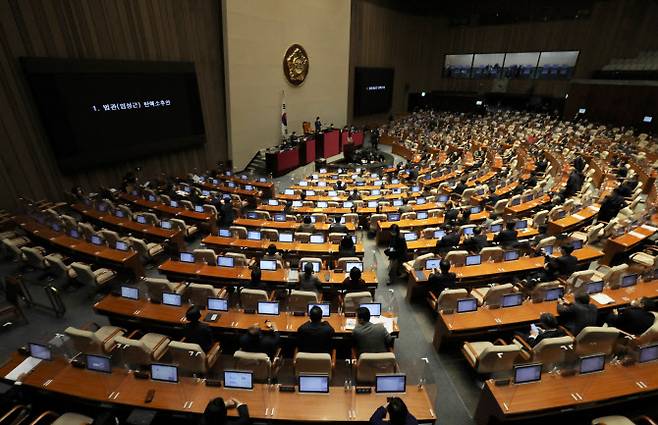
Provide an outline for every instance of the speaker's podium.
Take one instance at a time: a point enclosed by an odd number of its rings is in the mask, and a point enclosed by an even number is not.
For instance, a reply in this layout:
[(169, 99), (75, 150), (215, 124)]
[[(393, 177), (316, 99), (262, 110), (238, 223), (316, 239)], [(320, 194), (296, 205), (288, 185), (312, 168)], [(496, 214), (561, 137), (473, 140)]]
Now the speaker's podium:
[(328, 158), (332, 156), (336, 155), (340, 153), (340, 138), (338, 129), (329, 129), (317, 134), (316, 145), (316, 158)]

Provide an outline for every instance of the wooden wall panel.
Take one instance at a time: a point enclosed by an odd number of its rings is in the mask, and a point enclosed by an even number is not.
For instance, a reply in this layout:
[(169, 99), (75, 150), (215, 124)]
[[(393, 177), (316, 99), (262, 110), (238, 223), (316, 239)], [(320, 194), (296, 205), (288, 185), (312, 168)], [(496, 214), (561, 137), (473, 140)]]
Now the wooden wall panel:
[[(227, 157), (226, 122), (221, 20), (219, 2), (211, 0), (7, 0), (0, 2), (0, 145), (2, 149), (0, 157), (0, 208), (14, 208), (17, 195), (24, 195), (33, 198), (61, 199), (63, 191), (77, 184), (94, 191), (101, 185), (110, 186), (118, 184), (125, 173), (139, 165), (143, 168), (143, 177), (157, 176), (164, 172), (178, 174), (195, 169), (204, 169)], [(195, 63), (207, 140), (203, 147), (161, 155), (101, 168), (69, 176), (62, 176), (56, 164), (18, 61), (21, 56), (102, 59), (172, 61), (190, 61)]]
[[(613, 58), (636, 56), (640, 50), (658, 50), (656, 31), (658, 27), (658, 2), (642, 0), (603, 0), (595, 3), (591, 16), (586, 19), (487, 26), (448, 26), (445, 19), (406, 15), (366, 0), (354, 0), (352, 4), (350, 109), (352, 105), (353, 67), (358, 66), (394, 66), (396, 72), (393, 106), (393, 113), (405, 112), (408, 92), (436, 90), (490, 92), (492, 87), (492, 80), (445, 79), (441, 77), (444, 55), (455, 53), (484, 53), (556, 50), (580, 50), (575, 78), (589, 78), (592, 71), (599, 69)], [(560, 97), (567, 93), (569, 85), (567, 81), (511, 80), (506, 91), (517, 94), (524, 93)]]

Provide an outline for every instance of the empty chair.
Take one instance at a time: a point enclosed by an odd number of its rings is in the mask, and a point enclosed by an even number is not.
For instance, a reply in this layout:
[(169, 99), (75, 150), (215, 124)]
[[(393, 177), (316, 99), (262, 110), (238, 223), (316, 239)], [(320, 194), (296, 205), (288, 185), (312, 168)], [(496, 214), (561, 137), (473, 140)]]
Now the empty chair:
[(353, 292), (345, 294), (343, 302), (343, 311), (346, 313), (354, 313), (358, 308), (360, 304), (367, 303), (371, 303), (373, 300), (371, 293), (367, 291), (362, 291), (358, 292)]
[(312, 291), (292, 290), (288, 297), (288, 301), (287, 303), (289, 311), (298, 312), (306, 312), (309, 303), (316, 303), (320, 301), (317, 293)]
[(512, 369), (515, 361), (520, 357), (521, 351), (521, 347), (515, 344), (506, 345), (502, 340), (497, 340), (501, 345), (487, 341), (471, 342), (465, 342), (462, 348), (462, 353), (473, 369), (480, 373), (484, 374), (508, 371)]
[(470, 204), (472, 196), (475, 195), (476, 189), (474, 188), (466, 188), (462, 193), (461, 199), (462, 203), (466, 205)]
[(641, 424), (650, 425), (655, 425), (655, 423), (652, 419), (647, 416), (642, 416), (635, 418), (632, 420), (624, 416), (618, 415), (611, 415), (609, 416), (601, 417), (593, 419), (591, 423), (593, 425), (637, 425)]
[(72, 217), (68, 215), (62, 214), (60, 217), (61, 221), (65, 224), (64, 225), (68, 232), (72, 229), (77, 229), (78, 225), (77, 220), (76, 220)]
[(184, 208), (188, 210), (192, 211), (194, 210), (194, 206), (190, 200), (182, 199), (179, 201), (179, 205)]
[(78, 413), (71, 412), (67, 412), (60, 415), (53, 411), (46, 411), (41, 414), (30, 423), (30, 425), (38, 425), (45, 421), (45, 423), (52, 425), (89, 425), (93, 423), (95, 419)]
[(204, 248), (200, 248), (198, 249), (194, 249), (192, 253), (194, 257), (195, 262), (205, 263), (212, 266), (217, 266), (217, 256), (212, 249)]
[(349, 223), (351, 223), (355, 225), (356, 226), (357, 225), (359, 221), (359, 217), (358, 214), (354, 213), (348, 213), (341, 216), (343, 217), (346, 224)]
[(174, 229), (182, 231), (185, 237), (190, 237), (196, 234), (199, 230), (197, 226), (193, 225), (188, 225), (182, 220), (173, 218), (168, 220), (171, 222)]
[(216, 341), (208, 353), (204, 352), (198, 344), (175, 341), (171, 341), (168, 347), (168, 351), (171, 356), (173, 363), (177, 364), (179, 368), (182, 372), (189, 373), (194, 375), (201, 374), (205, 375), (212, 369), (221, 354), (220, 345)]
[(563, 208), (560, 206), (556, 206), (551, 209), (548, 215), (548, 217), (550, 221), (554, 221), (559, 220), (563, 212), (565, 212)]
[(57, 253), (52, 253), (44, 257), (44, 264), (47, 270), (53, 277), (57, 278), (66, 276), (67, 278), (74, 279), (76, 278), (77, 274), (73, 268), (65, 263), (62, 256)]
[(303, 232), (295, 232), (294, 236), (294, 240), (301, 243), (309, 243), (310, 239), (311, 233)]
[[(236, 350), (233, 357), (234, 361), (233, 367), (238, 370), (245, 370), (253, 372), (253, 380), (260, 382), (268, 381), (268, 378), (274, 377), (274, 365), (269, 356), (265, 353), (255, 353)], [(274, 359), (277, 361), (278, 357)]]
[(235, 267), (244, 267), (248, 266), (248, 260), (245, 254), (241, 253), (238, 253), (228, 252), (224, 254), (225, 256), (233, 258), (234, 262)]
[(348, 263), (359, 262), (362, 260), (357, 257), (343, 257), (338, 259), (336, 264), (336, 268), (344, 271), (349, 274), (349, 270), (346, 270), (347, 264)]
[(13, 238), (8, 238), (2, 239), (2, 244), (3, 256), (8, 257), (20, 258), (22, 255), (21, 247), (22, 247), (30, 243), (29, 239), (25, 237), (15, 237)]
[(556, 242), (556, 238), (555, 236), (552, 236), (541, 239), (537, 245), (536, 248), (538, 250), (544, 247), (553, 246)]
[(294, 358), (294, 371), (296, 379), (301, 375), (306, 374), (327, 374), (331, 380), (333, 369), (335, 366), (335, 360), (329, 353), (319, 353), (297, 352)]
[(608, 267), (601, 265), (596, 269), (594, 271), (595, 276), (603, 281), (609, 288), (615, 289), (620, 287), (622, 278), (627, 274), (628, 265), (625, 263), (612, 267)]
[(190, 304), (201, 306), (207, 305), (207, 299), (211, 297), (218, 298), (224, 298), (226, 295), (226, 290), (217, 288), (209, 284), (191, 283), (183, 290), (184, 298), (188, 300)]
[(76, 275), (74, 279), (84, 285), (91, 286), (96, 288), (101, 287), (108, 283), (116, 276), (116, 272), (112, 270), (104, 268), (99, 268), (93, 271), (90, 266), (84, 263), (78, 262), (73, 262), (70, 266), (75, 272)]
[(121, 337), (125, 334), (125, 330), (121, 328), (113, 326), (105, 326), (99, 327), (96, 331), (92, 331), (69, 326), (63, 331), (70, 339), (76, 352), (88, 354), (105, 354), (111, 352), (115, 346), (117, 337)]
[(557, 288), (561, 286), (559, 281), (551, 281), (547, 282), (542, 282), (536, 285), (532, 290), (530, 294), (530, 299), (531, 297), (532, 302), (536, 303), (543, 302), (546, 297), (546, 293), (550, 290)]
[(422, 237), (425, 239), (434, 239), (434, 232), (439, 229), (432, 227), (427, 227), (422, 229)]
[(445, 256), (444, 259), (450, 262), (453, 267), (459, 267), (464, 266), (466, 258), (468, 255), (468, 251), (464, 250), (456, 250), (448, 252)]
[(209, 214), (213, 217), (218, 217), (218, 213), (217, 209), (214, 205), (210, 204), (203, 204), (202, 207), (204, 211), (204, 213)]
[(268, 240), (273, 242), (277, 242), (279, 238), (279, 231), (276, 229), (269, 229), (261, 228), (261, 233), (262, 237), (264, 240)]
[(133, 213), (129, 207), (125, 205), (118, 205), (117, 208), (118, 210), (122, 211), (127, 219), (132, 219), (133, 215)]
[(327, 220), (327, 215), (323, 213), (312, 213), (311, 216), (315, 218), (315, 223), (325, 223)]
[(130, 244), (129, 238), (122, 238), (117, 232), (107, 229), (104, 228), (100, 230), (100, 232), (101, 236), (108, 242), (109, 246), (113, 247), (116, 246), (117, 241), (122, 241), (128, 243), (129, 246)]
[(372, 232), (377, 232), (378, 228), (378, 222), (387, 220), (387, 216), (384, 214), (371, 214), (369, 221), (369, 231)]
[(269, 295), (265, 290), (244, 288), (240, 292), (240, 304), (243, 309), (250, 310), (256, 310), (258, 302), (263, 301), (269, 301)]
[(164, 252), (163, 246), (157, 243), (150, 242), (146, 242), (142, 239), (131, 237), (129, 239), (132, 245), (140, 255), (143, 260), (147, 262), (151, 261), (158, 255)]
[(360, 385), (374, 384), (376, 375), (381, 374), (387, 374), (396, 373), (398, 370), (398, 365), (394, 352), (372, 353), (366, 353), (361, 354), (356, 361), (356, 381)]
[(506, 199), (502, 199), (498, 200), (494, 206), (493, 211), (494, 214), (499, 215), (503, 214), (507, 205), (509, 201), (509, 199), (505, 198)]
[(160, 360), (167, 351), (170, 340), (167, 336), (154, 333), (147, 333), (139, 339), (133, 339), (121, 336), (117, 336), (115, 341), (118, 346), (118, 352), (121, 358), (122, 363), (130, 368), (135, 367), (142, 367), (148, 365), (153, 362)]
[(169, 195), (163, 194), (161, 195), (160, 196), (160, 201), (166, 204), (166, 205), (170, 205), (171, 203), (171, 198)]
[(570, 346), (574, 343), (574, 338), (570, 336), (557, 337), (551, 338), (544, 338), (532, 347), (524, 340), (520, 336), (516, 335), (513, 342), (523, 349), (522, 354), (525, 361), (542, 363), (544, 370), (550, 370), (555, 366), (561, 364), (565, 361), (566, 355), (570, 350)]
[(242, 226), (230, 226), (229, 229), (231, 233), (234, 238), (245, 239), (246, 239), (247, 235), (247, 231), (246, 227)]
[(571, 237), (575, 239), (581, 240), (586, 243), (591, 244), (598, 242), (602, 238), (603, 234), (603, 230), (605, 225), (602, 223), (597, 223), (587, 227), (585, 232), (576, 231), (570, 234)]
[(500, 307), (502, 303), (502, 299), (504, 295), (516, 292), (514, 285), (510, 283), (500, 284), (479, 288), (473, 288), (471, 291), (471, 296), (477, 299), (479, 305), (486, 305), (492, 308)]
[(463, 288), (456, 289), (449, 289), (443, 290), (438, 296), (431, 292), (428, 293), (430, 306), (436, 311), (439, 312), (451, 313), (455, 310), (459, 299), (467, 298), (469, 296), (467, 290)]
[(654, 270), (658, 268), (658, 255), (653, 255), (646, 252), (641, 251), (631, 254), (629, 258), (642, 270), (651, 271), (649, 270)]
[(542, 211), (538, 211), (533, 217), (532, 220), (535, 225), (538, 226), (546, 225), (548, 220), (548, 213), (550, 213), (546, 210), (540, 210)]
[(81, 222), (79, 223), (78, 224), (78, 228), (82, 234), (82, 235), (86, 240), (90, 240), (92, 235), (96, 232), (91, 224), (85, 222)]
[(485, 247), (480, 250), (481, 262), (493, 261), (494, 262), (502, 262), (504, 254), (504, 249), (501, 247)]
[(607, 355), (611, 355), (620, 334), (619, 329), (612, 327), (606, 327), (586, 326), (575, 338), (575, 345), (574, 349), (577, 355), (581, 356), (585, 355), (601, 353)]
[(333, 233), (329, 233), (329, 242), (333, 244), (339, 244), (343, 238), (343, 237), (347, 235), (345, 233), (335, 232), (331, 232)]
[(151, 302), (162, 303), (162, 296), (163, 292), (182, 293), (185, 287), (185, 285), (181, 283), (171, 282), (165, 278), (158, 278), (147, 277), (142, 278), (147, 290), (147, 296)]
[(41, 270), (46, 268), (44, 261), (44, 255), (46, 252), (44, 248), (39, 246), (30, 247), (24, 246), (20, 248), (21, 252), (21, 260), (28, 266), (37, 269), (41, 269)]
[(403, 220), (415, 220), (417, 215), (415, 211), (414, 213), (413, 211), (411, 212), (406, 212), (401, 214), (400, 219)]
[(404, 267), (407, 271), (407, 272), (411, 273), (415, 270), (424, 270), (427, 260), (436, 258), (436, 255), (432, 253), (428, 253), (419, 256), (412, 260), (404, 263)]

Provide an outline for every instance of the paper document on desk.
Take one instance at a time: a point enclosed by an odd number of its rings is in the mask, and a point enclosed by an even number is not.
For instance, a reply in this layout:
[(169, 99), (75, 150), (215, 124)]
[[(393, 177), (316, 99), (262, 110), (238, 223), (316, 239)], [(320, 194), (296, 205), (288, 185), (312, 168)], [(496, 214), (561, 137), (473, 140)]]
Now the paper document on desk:
[(600, 209), (600, 207), (592, 205), (593, 206), (589, 206), (589, 208), (593, 211), (598, 213)]
[(636, 238), (641, 239), (645, 238), (645, 235), (636, 231), (631, 231), (628, 233)]
[(297, 270), (289, 270), (288, 275), (288, 279), (287, 277), (288, 282), (299, 282), (299, 271)]
[(596, 293), (589, 296), (593, 299), (598, 303), (602, 305), (604, 305), (611, 304), (615, 302), (615, 300), (606, 294), (602, 293)]
[(658, 231), (658, 228), (645, 224), (640, 227), (642, 228), (649, 231), (654, 232)]
[(345, 329), (348, 330), (352, 330), (355, 328), (356, 324), (356, 319), (354, 318), (346, 318), (345, 321)]
[(378, 323), (383, 325), (389, 333), (393, 333), (393, 327), (394, 321), (395, 319), (388, 317), (382, 316), (378, 316), (380, 317), (371, 317), (370, 321), (377, 324)]
[(5, 379), (16, 381), (20, 376), (29, 372), (43, 360), (36, 358), (32, 357), (28, 357), (10, 372), (5, 376)]
[(578, 220), (583, 220), (586, 218), (578, 214), (573, 214), (573, 216), (572, 217)]

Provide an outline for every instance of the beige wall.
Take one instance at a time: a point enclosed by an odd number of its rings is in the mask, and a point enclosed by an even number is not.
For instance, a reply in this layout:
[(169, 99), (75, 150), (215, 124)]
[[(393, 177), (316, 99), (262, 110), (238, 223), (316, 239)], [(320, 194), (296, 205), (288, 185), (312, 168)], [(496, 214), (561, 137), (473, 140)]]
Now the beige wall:
[[(349, 40), (350, 28), (350, 0), (223, 0), (225, 63), (229, 141), (231, 154), (236, 169), (242, 169), (259, 149), (276, 145), (280, 139), (280, 113), (283, 89), (285, 90), (289, 132), (294, 131), (301, 132), (303, 121), (313, 121), (318, 114), (324, 123), (333, 123), (337, 126), (345, 125), (347, 116)], [(310, 64), (308, 78), (301, 86), (295, 87), (289, 84), (283, 75), (282, 64), (283, 56), (288, 47), (295, 43), (303, 45), (309, 57)]]

